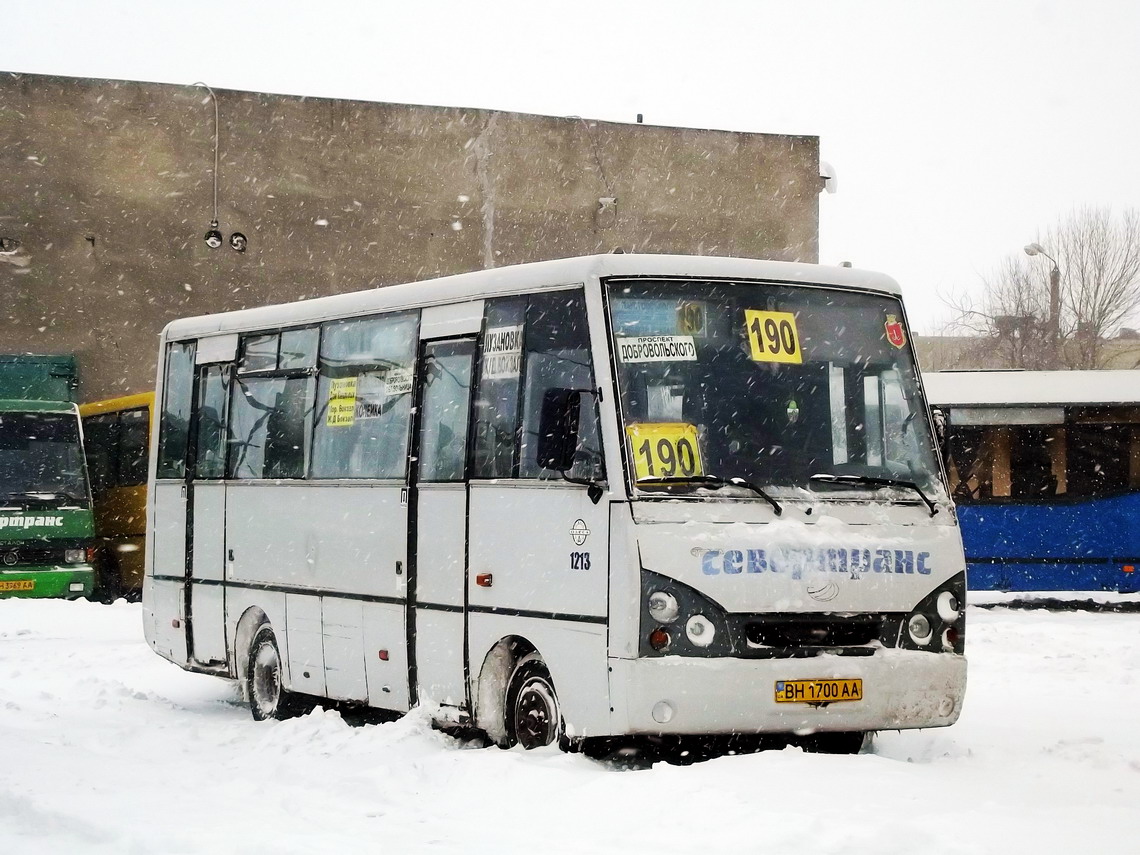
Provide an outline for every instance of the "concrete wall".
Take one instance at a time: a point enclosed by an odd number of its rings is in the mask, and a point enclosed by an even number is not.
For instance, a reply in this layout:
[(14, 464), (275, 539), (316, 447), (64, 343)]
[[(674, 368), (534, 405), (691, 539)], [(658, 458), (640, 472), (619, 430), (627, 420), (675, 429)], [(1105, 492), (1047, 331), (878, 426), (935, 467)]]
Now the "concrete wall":
[[(235, 230), (249, 236), (248, 252), (208, 248), (203, 240), (213, 209), (214, 106), (204, 88), (9, 74), (0, 78), (0, 237), (21, 242), (15, 254), (0, 253), (0, 280), (5, 306), (0, 352), (75, 353), (80, 357), (82, 399), (89, 400), (152, 388), (157, 334), (173, 318), (374, 287), (487, 267), (613, 250), (729, 255), (804, 261), (818, 260), (818, 138), (652, 127), (475, 110), (300, 98), (216, 90), (219, 115), (218, 217), (226, 239)], [(601, 197), (617, 198), (614, 206), (599, 206)]]

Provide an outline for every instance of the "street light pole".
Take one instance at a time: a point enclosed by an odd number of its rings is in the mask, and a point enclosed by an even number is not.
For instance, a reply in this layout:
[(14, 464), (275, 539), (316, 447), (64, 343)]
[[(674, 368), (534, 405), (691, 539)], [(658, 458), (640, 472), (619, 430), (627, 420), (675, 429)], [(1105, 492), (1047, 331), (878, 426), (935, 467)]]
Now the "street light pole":
[(1039, 243), (1033, 242), (1024, 247), (1025, 253), (1030, 256), (1042, 255), (1053, 263), (1050, 276), (1049, 313), (1050, 356), (1051, 368), (1061, 368), (1059, 323), (1060, 305), (1060, 272), (1058, 262), (1044, 250)]

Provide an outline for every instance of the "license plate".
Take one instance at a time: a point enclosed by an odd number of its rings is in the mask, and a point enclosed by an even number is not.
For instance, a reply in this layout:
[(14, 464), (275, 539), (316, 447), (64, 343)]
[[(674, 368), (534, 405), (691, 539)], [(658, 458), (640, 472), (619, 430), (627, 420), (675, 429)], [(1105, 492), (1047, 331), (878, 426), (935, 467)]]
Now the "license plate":
[(861, 679), (808, 679), (804, 680), (775, 681), (775, 702), (780, 703), (801, 703), (818, 704), (848, 701), (858, 701), (863, 699), (863, 687)]
[(29, 591), (34, 590), (35, 584), (35, 580), (14, 580), (12, 581), (0, 581), (0, 591)]

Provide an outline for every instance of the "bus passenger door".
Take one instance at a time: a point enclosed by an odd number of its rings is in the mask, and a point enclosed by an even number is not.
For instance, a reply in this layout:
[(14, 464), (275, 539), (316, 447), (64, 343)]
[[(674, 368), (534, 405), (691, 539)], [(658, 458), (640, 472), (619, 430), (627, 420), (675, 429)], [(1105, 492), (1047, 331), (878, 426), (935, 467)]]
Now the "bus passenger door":
[(467, 444), (475, 339), (465, 338), (428, 342), (423, 346), (419, 376), (419, 402), (413, 448), (410, 507), (409, 628), (417, 702), (433, 702), (452, 707), (469, 708), (466, 681), (466, 602)]
[(230, 365), (199, 365), (197, 394), (191, 435), (192, 455), (192, 476), (190, 487), (189, 613), (192, 658), (201, 665), (226, 662), (225, 601), (225, 569), (226, 489), (224, 476)]
[(181, 664), (187, 662), (186, 603), (188, 493), (187, 468), (188, 440), (194, 388), (195, 342), (173, 342), (167, 347), (163, 372), (162, 396), (155, 401), (161, 412), (160, 427), (156, 437), (157, 457), (154, 479), (149, 488), (147, 559), (148, 586), (144, 587), (144, 623), (148, 640), (157, 651)]

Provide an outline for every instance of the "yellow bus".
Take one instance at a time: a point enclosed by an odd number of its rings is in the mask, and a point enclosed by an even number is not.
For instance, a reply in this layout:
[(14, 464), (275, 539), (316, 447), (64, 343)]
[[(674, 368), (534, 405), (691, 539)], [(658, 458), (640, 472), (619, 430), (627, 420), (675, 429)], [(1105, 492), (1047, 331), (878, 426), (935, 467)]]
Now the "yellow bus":
[(100, 548), (95, 596), (108, 600), (121, 596), (136, 600), (140, 596), (144, 567), (144, 550), (146, 518), (148, 450), (154, 398), (154, 392), (149, 392), (85, 404), (80, 407), (89, 472), (94, 503), (95, 531)]

